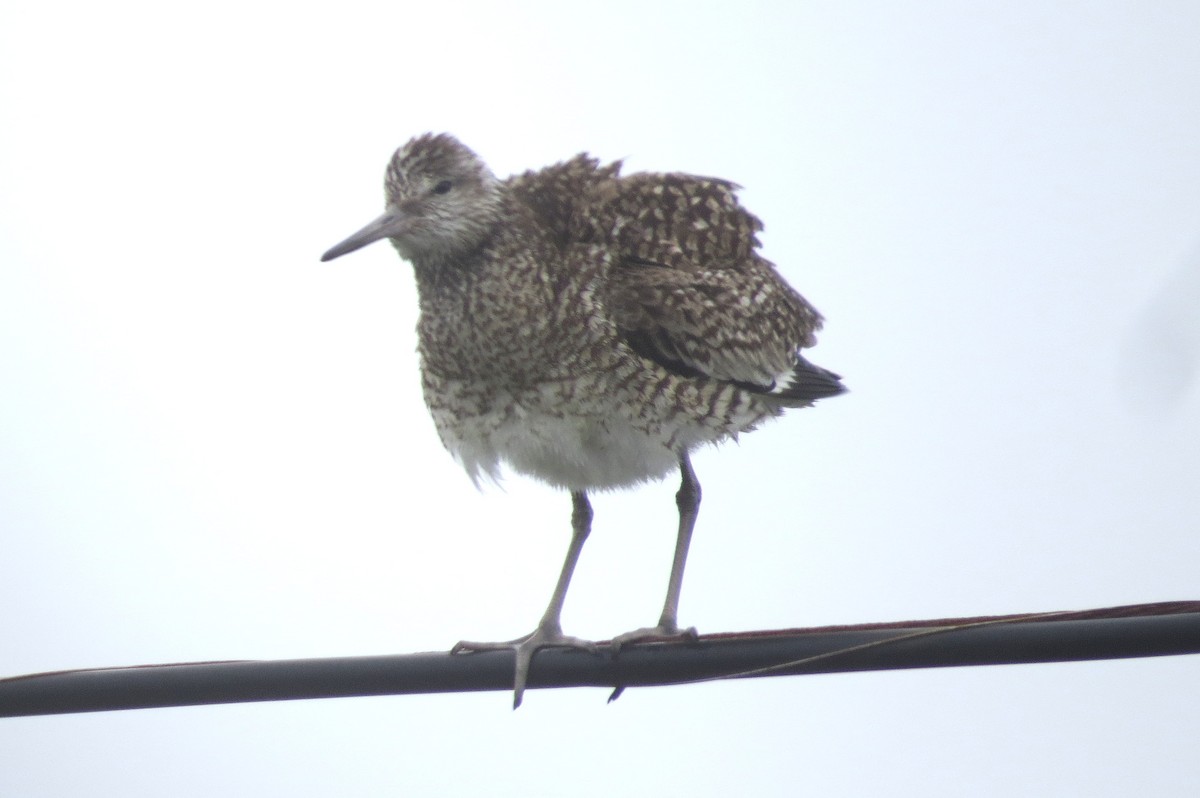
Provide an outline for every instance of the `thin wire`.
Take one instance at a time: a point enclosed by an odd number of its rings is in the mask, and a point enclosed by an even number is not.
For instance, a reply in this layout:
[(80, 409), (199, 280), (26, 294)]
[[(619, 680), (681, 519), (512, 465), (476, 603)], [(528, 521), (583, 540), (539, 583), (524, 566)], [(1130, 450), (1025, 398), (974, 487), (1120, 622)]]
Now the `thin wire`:
[[(1064, 616), (1077, 615), (1080, 611), (1056, 611), (1029, 615), (985, 620), (943, 627), (924, 629), (884, 639), (867, 642), (801, 658), (756, 668), (709, 675), (684, 681), (677, 684), (697, 684), (705, 682), (754, 677), (770, 675), (816, 662), (844, 656), (875, 648), (882, 648), (909, 640), (946, 634), (981, 627), (1029, 622)], [(627, 685), (617, 685), (606, 702), (611, 704), (625, 692)]]
[(1001, 618), (930, 629), (925, 629), (880, 640), (872, 641), (794, 660), (769, 666), (700, 678), (693, 681), (701, 682), (769, 675), (776, 672), (809, 664), (817, 661), (839, 657), (869, 649), (888, 646), (908, 640), (945, 634), (980, 627), (1021, 623), (1054, 617), (1077, 614), (1076, 611), (1057, 611), (1013, 618)]

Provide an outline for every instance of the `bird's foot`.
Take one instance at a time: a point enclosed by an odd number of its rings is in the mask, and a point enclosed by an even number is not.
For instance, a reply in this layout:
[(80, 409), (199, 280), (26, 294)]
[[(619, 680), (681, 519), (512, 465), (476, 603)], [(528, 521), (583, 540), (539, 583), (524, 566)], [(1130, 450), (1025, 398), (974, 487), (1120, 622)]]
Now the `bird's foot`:
[(622, 647), (630, 644), (642, 642), (697, 642), (698, 634), (695, 628), (691, 627), (681, 630), (673, 623), (666, 623), (660, 622), (657, 626), (641, 628), (615, 636), (610, 643), (614, 658), (618, 655)]
[(580, 649), (595, 654), (599, 653), (594, 642), (575, 637), (563, 635), (559, 629), (540, 626), (530, 634), (510, 641), (494, 642), (481, 642), (461, 641), (455, 644), (451, 650), (450, 654), (467, 654), (488, 651), (513, 651), (515, 655), (513, 709), (519, 707), (522, 701), (533, 656), (539, 649), (551, 647), (562, 647)]

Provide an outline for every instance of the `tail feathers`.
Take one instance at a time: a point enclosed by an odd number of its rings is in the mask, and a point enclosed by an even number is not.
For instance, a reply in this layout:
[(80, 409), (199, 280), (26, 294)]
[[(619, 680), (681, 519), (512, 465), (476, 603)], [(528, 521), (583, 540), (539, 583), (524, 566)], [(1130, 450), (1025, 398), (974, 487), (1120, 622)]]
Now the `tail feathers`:
[(797, 354), (797, 359), (792, 371), (780, 377), (766, 395), (788, 404), (810, 404), (817, 400), (832, 397), (846, 392), (846, 387), (842, 384), (840, 375), (809, 362), (801, 355)]

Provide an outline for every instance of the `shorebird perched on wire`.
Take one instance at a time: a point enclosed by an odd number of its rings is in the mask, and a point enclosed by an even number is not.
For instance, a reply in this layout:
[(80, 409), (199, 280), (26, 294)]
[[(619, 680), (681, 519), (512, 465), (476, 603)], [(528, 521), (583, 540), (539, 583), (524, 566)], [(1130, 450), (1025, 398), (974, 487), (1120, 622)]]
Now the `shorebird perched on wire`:
[(632, 486), (680, 469), (678, 538), (663, 611), (657, 625), (619, 635), (613, 645), (679, 635), (677, 612), (684, 567), (702, 493), (688, 455), (700, 445), (729, 439), (782, 412), (844, 391), (838, 375), (807, 362), (800, 350), (812, 346), (823, 318), (757, 252), (761, 222), (739, 205), (729, 181), (673, 173), (620, 175), (620, 162), (604, 165), (586, 155), (500, 181), (474, 152), (449, 135), (425, 134), (397, 150), (386, 171), (386, 213), (323, 255), (326, 262), (386, 237), (414, 267), (420, 300), (418, 335), (424, 396), (442, 441), (474, 479), (497, 476), (501, 464), (570, 492), (573, 505), (571, 543), (549, 605), (534, 632), (506, 643), (458, 643), (454, 651), (515, 650), (514, 708), (520, 704), (533, 655), (547, 645), (595, 649), (594, 643), (563, 635), (559, 619), (571, 577), (592, 523), (588, 492)]

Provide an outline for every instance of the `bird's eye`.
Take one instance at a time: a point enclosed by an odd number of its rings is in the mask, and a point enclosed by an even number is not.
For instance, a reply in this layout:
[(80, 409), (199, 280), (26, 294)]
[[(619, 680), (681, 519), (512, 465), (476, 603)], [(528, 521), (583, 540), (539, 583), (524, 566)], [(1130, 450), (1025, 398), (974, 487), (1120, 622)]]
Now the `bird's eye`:
[(443, 180), (436, 184), (432, 190), (436, 194), (446, 194), (452, 189), (453, 183), (449, 180)]

